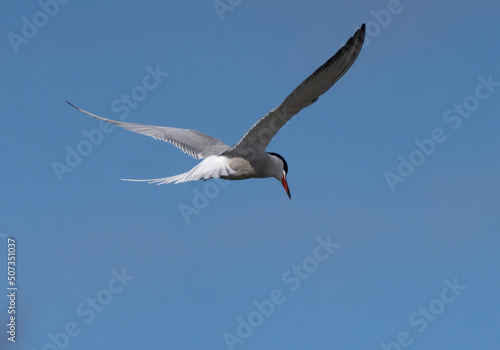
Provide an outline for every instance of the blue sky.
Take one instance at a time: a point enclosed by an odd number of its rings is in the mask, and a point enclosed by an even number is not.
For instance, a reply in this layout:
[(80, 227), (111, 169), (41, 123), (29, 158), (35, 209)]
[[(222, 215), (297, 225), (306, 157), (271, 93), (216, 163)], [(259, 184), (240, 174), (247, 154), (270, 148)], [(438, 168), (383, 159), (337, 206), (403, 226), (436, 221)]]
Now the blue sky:
[[(500, 4), (496, 1), (220, 1), (218, 14), (213, 1), (145, 2), (43, 1), (6, 2), (0, 15), (2, 63), (0, 67), (3, 123), (0, 133), (2, 151), (0, 244), (2, 293), (7, 295), (7, 237), (17, 240), (16, 344), (7, 341), (8, 297), (0, 300), (0, 348), (30, 350), (136, 348), (185, 349), (467, 349), (494, 348), (499, 342), (499, 257), (500, 163), (499, 158), (500, 58)], [(212, 181), (162, 186), (122, 182), (120, 178), (152, 178), (180, 174), (198, 163), (171, 145), (123, 130), (101, 129), (97, 121), (73, 110), (64, 100), (107, 118), (200, 130), (233, 145), (261, 116), (279, 104), (297, 85), (338, 50), (362, 23), (367, 23), (367, 38), (360, 56), (345, 76), (313, 106), (305, 109), (283, 128), (267, 149), (285, 156), (289, 166), (288, 180), (293, 197), (290, 202), (278, 181), (272, 179), (225, 182)]]

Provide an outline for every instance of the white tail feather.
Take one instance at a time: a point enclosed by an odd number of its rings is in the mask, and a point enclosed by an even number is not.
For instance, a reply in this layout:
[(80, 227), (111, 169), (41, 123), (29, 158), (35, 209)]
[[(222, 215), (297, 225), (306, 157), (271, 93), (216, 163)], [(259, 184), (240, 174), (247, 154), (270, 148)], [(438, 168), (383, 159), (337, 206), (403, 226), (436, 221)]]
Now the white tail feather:
[(212, 178), (219, 178), (223, 176), (227, 176), (235, 173), (235, 171), (228, 166), (226, 157), (216, 156), (209, 156), (196, 166), (187, 172), (177, 175), (163, 178), (139, 180), (133, 179), (120, 179), (124, 181), (145, 182), (159, 185), (171, 183), (179, 183), (204, 179), (206, 180)]

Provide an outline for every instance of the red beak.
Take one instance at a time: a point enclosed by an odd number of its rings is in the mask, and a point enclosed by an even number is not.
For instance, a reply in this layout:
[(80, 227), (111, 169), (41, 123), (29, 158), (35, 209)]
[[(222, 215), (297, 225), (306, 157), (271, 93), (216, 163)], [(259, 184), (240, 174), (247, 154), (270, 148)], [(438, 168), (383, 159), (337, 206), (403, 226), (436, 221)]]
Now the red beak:
[(282, 181), (281, 181), (284, 188), (289, 198), (290, 199), (291, 199), (291, 195), (286, 179), (286, 175), (284, 171), (283, 172), (283, 176)]

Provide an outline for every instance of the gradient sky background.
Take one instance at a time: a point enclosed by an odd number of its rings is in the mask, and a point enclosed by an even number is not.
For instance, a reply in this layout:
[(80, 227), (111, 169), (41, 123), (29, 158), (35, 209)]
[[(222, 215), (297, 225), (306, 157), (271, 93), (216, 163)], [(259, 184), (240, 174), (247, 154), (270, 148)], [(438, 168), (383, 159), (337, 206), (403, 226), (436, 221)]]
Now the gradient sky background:
[[(235, 349), (378, 349), (402, 336), (409, 349), (491, 349), (499, 346), (500, 304), (499, 250), (500, 174), (500, 87), (480, 88), (482, 101), (474, 97), (481, 76), (500, 83), (499, 1), (401, 1), (398, 7), (391, 1), (244, 1), (219, 18), (211, 0), (166, 2), (70, 1), (15, 52), (8, 38), (10, 32), (22, 35), (23, 16), (32, 21), (42, 6), (35, 0), (3, 3), (0, 19), (2, 128), (0, 258), (6, 266), (6, 234), (17, 239), (18, 255), (17, 343), (6, 341), (7, 298), (0, 298), (0, 349), (58, 349), (48, 335), (59, 335), (67, 325), (77, 325), (80, 334), (69, 339), (66, 349), (228, 349), (222, 337), (225, 331), (237, 336), (238, 316), (246, 320), (256, 309), (252, 301), (269, 299), (272, 291), (280, 288), (286, 300)], [(293, 200), (288, 199), (280, 184), (273, 179), (232, 182), (222, 189), (215, 181), (161, 186), (122, 182), (120, 178), (152, 178), (179, 174), (198, 163), (173, 146), (123, 130), (113, 130), (60, 181), (52, 168), (53, 162), (65, 163), (68, 148), (75, 149), (85, 139), (83, 132), (99, 128), (99, 122), (72, 109), (65, 100), (97, 114), (116, 120), (125, 114), (124, 104), (112, 105), (123, 94), (138, 93), (149, 66), (170, 74), (134, 108), (129, 108), (126, 121), (197, 129), (232, 145), (263, 115), (276, 106), (306, 77), (333, 55), (364, 21), (368, 24), (365, 46), (351, 70), (315, 104), (300, 113), (274, 139), (268, 149), (286, 157)], [(407, 159), (417, 148), (413, 140), (430, 138), (435, 128), (441, 128), (447, 137), (392, 193), (384, 177), (384, 171), (398, 172), (399, 155)], [(292, 266), (311, 261), (319, 237), (341, 244), (294, 292), (282, 278)], [(196, 192), (218, 191), (187, 223), (179, 209), (181, 205), (194, 207)], [(461, 125), (442, 119), (447, 110), (465, 100), (473, 110)], [(136, 277), (116, 295), (107, 291), (115, 270)], [(76, 313), (91, 309), (84, 303), (98, 296), (109, 304), (91, 320)], [(439, 314), (432, 323), (417, 313), (420, 327), (410, 323), (412, 314), (429, 305)], [(448, 304), (435, 299), (451, 297), (444, 280), (468, 286)], [(2, 294), (7, 294), (6, 267), (0, 267)], [(388, 7), (399, 12), (386, 17)]]

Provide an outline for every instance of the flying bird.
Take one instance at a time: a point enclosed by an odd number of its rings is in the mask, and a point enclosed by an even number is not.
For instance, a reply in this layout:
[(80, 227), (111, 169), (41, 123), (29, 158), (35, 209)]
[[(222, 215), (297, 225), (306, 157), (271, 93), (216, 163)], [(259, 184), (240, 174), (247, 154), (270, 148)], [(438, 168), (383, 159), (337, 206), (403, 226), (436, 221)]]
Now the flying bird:
[(91, 113), (79, 108), (67, 101), (66, 102), (78, 110), (96, 119), (104, 121), (137, 133), (145, 135), (171, 143), (195, 159), (204, 159), (200, 163), (190, 170), (178, 175), (155, 179), (140, 180), (122, 179), (128, 181), (139, 181), (158, 184), (177, 183), (215, 178), (230, 180), (273, 177), (280, 181), (291, 200), (291, 195), (286, 178), (288, 171), (287, 161), (279, 154), (265, 151), (267, 146), (276, 134), (289, 120), (303, 109), (317, 101), (319, 97), (331, 88), (335, 82), (341, 78), (355, 61), (359, 54), (363, 45), (365, 34), (365, 24), (363, 24), (339, 51), (299, 85), (280, 105), (272, 110), (258, 121), (236, 144), (230, 147), (218, 139), (194, 130), (131, 123), (112, 120)]

